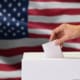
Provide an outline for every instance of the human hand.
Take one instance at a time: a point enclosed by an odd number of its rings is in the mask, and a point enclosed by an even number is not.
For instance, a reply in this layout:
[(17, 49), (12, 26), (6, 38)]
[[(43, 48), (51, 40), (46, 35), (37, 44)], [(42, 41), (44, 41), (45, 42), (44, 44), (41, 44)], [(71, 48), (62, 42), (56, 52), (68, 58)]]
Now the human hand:
[(74, 39), (80, 37), (80, 25), (73, 25), (67, 24), (63, 24), (61, 25), (52, 31), (50, 38), (50, 41), (55, 40), (56, 40), (56, 43), (60, 45), (61, 45), (66, 41), (72, 39)]

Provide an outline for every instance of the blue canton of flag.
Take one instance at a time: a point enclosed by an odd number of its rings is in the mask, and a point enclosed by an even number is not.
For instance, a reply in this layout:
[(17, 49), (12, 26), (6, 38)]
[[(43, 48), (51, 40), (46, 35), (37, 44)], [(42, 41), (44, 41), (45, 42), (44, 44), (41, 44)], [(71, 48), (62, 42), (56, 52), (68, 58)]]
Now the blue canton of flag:
[(0, 0), (0, 39), (16, 39), (23, 38), (27, 37), (27, 13), (28, 1), (26, 0)]

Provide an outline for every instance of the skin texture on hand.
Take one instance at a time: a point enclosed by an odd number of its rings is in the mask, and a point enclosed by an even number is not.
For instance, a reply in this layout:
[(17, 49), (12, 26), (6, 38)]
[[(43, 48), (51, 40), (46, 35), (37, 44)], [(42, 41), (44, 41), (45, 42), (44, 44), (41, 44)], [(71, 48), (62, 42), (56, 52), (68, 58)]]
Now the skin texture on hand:
[(80, 36), (80, 25), (75, 25), (67, 24), (63, 24), (61, 25), (52, 31), (50, 38), (50, 41), (56, 40), (56, 43), (60, 45), (61, 45), (66, 41), (72, 39), (79, 38)]

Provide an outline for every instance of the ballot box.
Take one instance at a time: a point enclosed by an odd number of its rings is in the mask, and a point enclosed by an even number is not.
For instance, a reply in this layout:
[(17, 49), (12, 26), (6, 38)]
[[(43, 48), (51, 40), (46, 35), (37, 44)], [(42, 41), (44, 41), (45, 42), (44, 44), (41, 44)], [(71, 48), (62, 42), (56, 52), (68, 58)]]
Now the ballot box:
[(80, 52), (63, 52), (64, 56), (64, 58), (46, 58), (44, 55), (44, 53), (36, 52), (34, 53), (24, 53), (24, 55), (22, 61), (22, 80), (80, 80)]

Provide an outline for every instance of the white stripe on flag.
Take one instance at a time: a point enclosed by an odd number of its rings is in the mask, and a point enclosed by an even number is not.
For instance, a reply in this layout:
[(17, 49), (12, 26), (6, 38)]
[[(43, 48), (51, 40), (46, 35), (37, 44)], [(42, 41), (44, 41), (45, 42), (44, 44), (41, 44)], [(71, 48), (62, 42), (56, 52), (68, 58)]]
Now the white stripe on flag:
[(30, 15), (29, 17), (29, 21), (33, 22), (37, 22), (48, 23), (69, 23), (76, 22), (80, 22), (80, 15), (67, 15), (53, 16), (49, 17), (45, 16), (34, 16)]
[(38, 34), (46, 35), (50, 35), (52, 31), (53, 30), (45, 29), (29, 29), (29, 31), (28, 29), (29, 33)]
[(39, 2), (33, 1), (35, 2), (31, 1), (30, 0), (29, 9), (45, 9), (58, 8), (64, 8), (62, 9), (67, 8), (72, 8), (72, 9), (76, 8), (80, 8), (80, 3), (74, 3), (70, 2), (72, 3), (68, 2)]
[(69, 43), (64, 43), (64, 47), (72, 48), (76, 49), (80, 49), (80, 43), (71, 43), (67, 42)]
[(16, 56), (10, 57), (6, 57), (0, 56), (0, 64), (13, 64), (20, 63), (22, 58), (22, 55), (18, 55)]
[(21, 77), (21, 71), (19, 70), (15, 71), (8, 71), (10, 72), (6, 71), (0, 71), (0, 78), (6, 79), (5, 78), (7, 79), (8, 78), (14, 78)]
[(44, 42), (49, 40), (45, 38), (36, 38), (38, 39), (32, 38), (22, 38), (24, 39), (12, 40), (0, 40), (0, 49), (8, 49), (20, 47), (32, 47), (37, 45), (41, 45), (42, 43), (46, 43)]
[[(0, 40), (0, 45), (1, 43), (0, 48), (1, 49), (8, 49), (18, 47), (33, 47), (41, 45), (44, 43), (50, 41), (46, 38), (23, 38), (25, 39), (13, 40)], [(75, 48), (76, 49), (80, 49), (80, 43), (68, 43), (68, 42), (64, 44), (64, 47)]]

